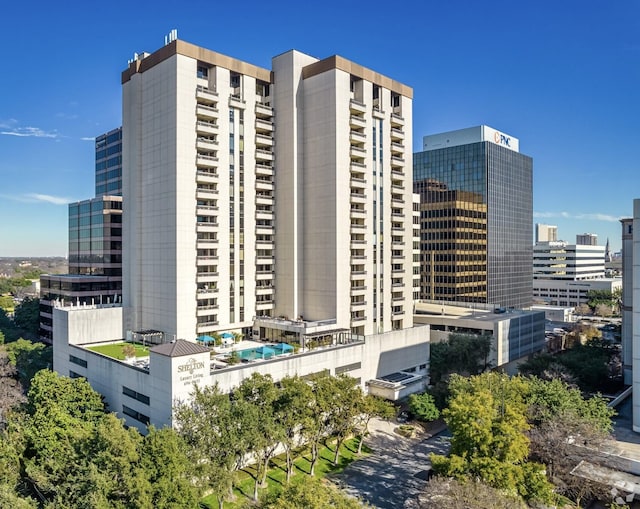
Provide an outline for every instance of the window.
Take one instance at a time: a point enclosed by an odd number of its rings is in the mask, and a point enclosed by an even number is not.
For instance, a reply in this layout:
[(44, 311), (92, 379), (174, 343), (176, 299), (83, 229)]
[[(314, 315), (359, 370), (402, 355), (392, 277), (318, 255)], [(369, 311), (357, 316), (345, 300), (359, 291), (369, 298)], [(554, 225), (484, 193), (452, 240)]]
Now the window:
[(81, 375), (73, 371), (69, 371), (69, 378), (73, 379), (78, 378), (83, 378), (83, 375)]
[(147, 424), (151, 421), (150, 420), (149, 417), (131, 408), (124, 405), (123, 404), (122, 409), (122, 410), (125, 415), (129, 416), (142, 423)]
[(198, 66), (197, 69), (197, 77), (200, 78), (204, 78), (204, 79), (208, 78), (208, 68), (204, 66)]
[(72, 363), (76, 364), (85, 368), (87, 368), (87, 361), (83, 359), (76, 357), (72, 355), (69, 355), (69, 361)]
[(150, 398), (147, 396), (143, 394), (137, 392), (125, 386), (123, 386), (123, 394), (139, 401), (147, 405), (151, 404), (150, 403)]

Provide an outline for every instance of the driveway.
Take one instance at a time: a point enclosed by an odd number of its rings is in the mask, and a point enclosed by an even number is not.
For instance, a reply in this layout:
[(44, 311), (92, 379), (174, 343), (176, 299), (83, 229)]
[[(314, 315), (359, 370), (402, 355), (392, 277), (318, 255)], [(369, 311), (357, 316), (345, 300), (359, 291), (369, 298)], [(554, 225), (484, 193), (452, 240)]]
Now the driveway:
[(331, 477), (342, 489), (379, 509), (394, 509), (403, 507), (407, 500), (414, 499), (424, 487), (427, 472), (430, 466), (429, 453), (445, 454), (449, 447), (448, 431), (434, 430), (436, 434), (432, 435), (423, 432), (411, 439), (405, 438), (395, 433), (398, 423), (376, 420), (371, 423), (371, 433), (364, 442), (374, 451), (367, 457), (350, 464), (343, 472)]

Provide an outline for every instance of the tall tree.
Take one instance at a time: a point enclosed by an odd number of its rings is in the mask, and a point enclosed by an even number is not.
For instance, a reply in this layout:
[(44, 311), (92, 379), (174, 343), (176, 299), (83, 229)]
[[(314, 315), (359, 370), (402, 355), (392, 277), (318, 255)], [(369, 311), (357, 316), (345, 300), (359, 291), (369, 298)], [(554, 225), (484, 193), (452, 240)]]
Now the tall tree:
[(51, 368), (53, 351), (52, 347), (39, 342), (32, 342), (25, 339), (21, 338), (6, 345), (6, 350), (9, 361), (16, 368), (20, 380), (24, 386), (28, 387), (32, 379), (37, 372), (43, 369)]
[(364, 509), (367, 507), (355, 498), (349, 496), (330, 484), (315, 478), (306, 479), (304, 483), (290, 483), (278, 494), (272, 495), (262, 504), (258, 506), (262, 509), (324, 509), (328, 508), (339, 509)]
[(326, 385), (321, 392), (322, 396), (325, 400), (323, 404), (326, 408), (326, 412), (327, 426), (330, 433), (334, 436), (336, 440), (333, 464), (338, 465), (340, 453), (340, 449), (348, 437), (356, 430), (357, 424), (356, 420), (361, 408), (360, 402), (363, 397), (362, 390), (355, 379), (346, 375), (340, 375), (333, 377), (326, 377), (318, 382)]
[(249, 452), (254, 456), (256, 464), (256, 476), (254, 486), (254, 500), (258, 500), (258, 486), (266, 487), (266, 478), (269, 462), (284, 436), (284, 429), (276, 417), (275, 408), (278, 397), (278, 391), (270, 375), (264, 375), (254, 372), (251, 376), (243, 380), (239, 387), (234, 392), (234, 397), (250, 406), (244, 409), (243, 422), (243, 431), (249, 435), (245, 438)]
[(282, 428), (283, 434), (281, 440), (285, 450), (287, 471), (286, 479), (288, 484), (293, 474), (293, 461), (292, 454), (293, 450), (311, 424), (311, 417), (309, 403), (312, 399), (312, 390), (309, 384), (297, 376), (283, 378), (280, 383), (281, 387), (274, 405), (274, 412), (276, 420)]
[(217, 497), (220, 509), (222, 509), (225, 499), (233, 499), (233, 484), (236, 473), (246, 453), (246, 445), (242, 438), (240, 416), (237, 411), (237, 405), (233, 405), (228, 394), (223, 394), (217, 384), (202, 388), (196, 386), (189, 402), (179, 403), (173, 411), (178, 432), (188, 446), (189, 459), (195, 467), (196, 476), (202, 489), (212, 491)]

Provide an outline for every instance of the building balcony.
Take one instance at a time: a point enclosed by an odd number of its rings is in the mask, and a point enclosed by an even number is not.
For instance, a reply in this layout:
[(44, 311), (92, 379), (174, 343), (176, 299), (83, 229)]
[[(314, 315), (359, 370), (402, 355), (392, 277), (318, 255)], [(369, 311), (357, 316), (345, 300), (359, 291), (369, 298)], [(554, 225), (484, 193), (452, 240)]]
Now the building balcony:
[(351, 239), (350, 242), (352, 248), (357, 248), (365, 244), (366, 244), (366, 240), (362, 239)]
[(273, 109), (272, 107), (261, 102), (256, 102), (255, 111), (257, 117), (272, 117), (273, 115)]
[(391, 157), (391, 164), (393, 167), (395, 163), (396, 166), (403, 166), (405, 163), (405, 159), (401, 157), (393, 155)]
[(213, 156), (198, 154), (196, 160), (196, 164), (198, 167), (211, 168), (217, 168), (218, 164), (218, 158)]
[(255, 231), (257, 235), (262, 234), (271, 235), (274, 233), (274, 229), (273, 225), (257, 225)]
[(364, 315), (352, 315), (351, 318), (351, 322), (353, 323), (366, 321), (366, 316)]
[(256, 118), (255, 125), (256, 131), (259, 132), (267, 132), (271, 133), (274, 129), (273, 122), (269, 120), (262, 119)]
[(202, 216), (217, 216), (219, 208), (218, 206), (206, 205), (197, 205), (196, 207), (196, 211), (197, 215)]
[(198, 104), (196, 108), (196, 114), (199, 119), (217, 119), (219, 115), (219, 110), (216, 108), (208, 105)]
[(403, 172), (403, 167), (392, 167), (391, 172), (392, 175), (395, 176), (400, 177), (404, 177), (405, 175), (404, 170)]
[(206, 306), (198, 306), (197, 309), (196, 314), (198, 317), (205, 316), (211, 316), (211, 315), (215, 318), (217, 317), (217, 313), (214, 312), (219, 309), (219, 305), (208, 305)]
[(208, 184), (217, 183), (218, 181), (218, 176), (217, 172), (211, 171), (198, 170), (196, 173), (196, 182)]
[(396, 317), (397, 316), (401, 316), (405, 314), (404, 310), (399, 310), (395, 311), (392, 311), (392, 316)]
[(392, 112), (390, 120), (391, 126), (404, 126), (405, 124), (405, 119), (401, 116), (399, 114), (393, 113)]
[(352, 176), (350, 180), (351, 186), (353, 188), (358, 188), (365, 189), (367, 181), (363, 178), (359, 178), (355, 177)]
[(391, 127), (391, 139), (392, 141), (403, 140), (405, 139), (405, 135), (403, 130), (395, 127)]
[(217, 262), (219, 258), (218, 256), (198, 256), (196, 260), (196, 265), (200, 267), (203, 266), (214, 266)]
[(197, 333), (215, 332), (219, 325), (219, 322), (216, 320), (212, 321), (210, 321), (197, 324)]
[(196, 193), (196, 197), (199, 198), (204, 199), (208, 199), (217, 197), (218, 194), (218, 190), (216, 189), (197, 188)]
[(351, 301), (351, 307), (356, 309), (364, 307), (368, 304), (367, 303), (365, 300), (361, 300), (357, 301)]
[(391, 146), (392, 154), (394, 153), (392, 152), (397, 152), (404, 153), (405, 146), (401, 143), (394, 141), (391, 142)]
[(276, 289), (272, 286), (267, 286), (269, 287), (256, 287), (256, 296), (273, 295), (275, 290)]
[(273, 270), (256, 270), (256, 281), (272, 281), (274, 278), (274, 274)]
[(256, 302), (256, 309), (257, 311), (261, 311), (273, 309), (275, 302), (272, 298), (271, 300), (266, 301), (262, 301)]
[(218, 100), (218, 93), (214, 90), (204, 86), (199, 85), (196, 90), (196, 98), (198, 102), (211, 103), (216, 103)]
[(366, 201), (366, 194), (362, 193), (357, 193), (351, 192), (351, 202), (354, 203), (365, 203)]
[(229, 106), (233, 108), (237, 108), (244, 109), (246, 108), (246, 101), (241, 98), (240, 94), (234, 94), (229, 96)]
[(405, 273), (405, 269), (403, 268), (395, 268), (397, 269), (392, 269), (392, 274), (401, 274)]
[(202, 150), (216, 150), (218, 147), (218, 141), (200, 137), (196, 139), (196, 148)]
[(351, 286), (350, 289), (350, 293), (352, 296), (358, 294), (365, 292), (367, 288), (366, 285), (362, 284), (361, 285)]
[(255, 259), (257, 264), (262, 264), (269, 265), (274, 263), (274, 256), (272, 255), (259, 255), (261, 256), (256, 256)]
[(351, 115), (350, 118), (350, 126), (356, 128), (365, 128), (366, 126), (366, 120), (364, 117), (356, 115)]
[(216, 123), (204, 121), (197, 121), (196, 126), (196, 132), (199, 134), (217, 134), (219, 129), (218, 125)]
[(255, 156), (256, 160), (269, 161), (273, 161), (274, 158), (272, 150), (256, 149), (255, 152)]
[(391, 198), (392, 203), (402, 204), (405, 203), (404, 200), (401, 195), (398, 195), (392, 194), (392, 200)]
[(273, 137), (259, 134), (256, 134), (255, 138), (256, 146), (259, 147), (273, 147), (274, 143)]
[(350, 217), (353, 218), (362, 218), (366, 217), (366, 211), (363, 209), (354, 208), (350, 209)]
[(366, 141), (366, 134), (355, 131), (350, 131), (350, 141), (358, 143), (365, 143)]
[(366, 150), (362, 147), (351, 145), (350, 148), (350, 155), (353, 157), (358, 157), (363, 159), (366, 155)]
[(350, 99), (349, 107), (351, 112), (364, 114), (366, 111), (366, 105), (354, 99)]
[(351, 223), (350, 226), (351, 230), (362, 230), (366, 229), (366, 225), (363, 223)]
[(256, 194), (256, 199), (255, 201), (256, 205), (272, 205), (274, 204), (273, 195), (269, 194)]
[(205, 249), (213, 247), (218, 245), (218, 239), (198, 239), (196, 243), (197, 248), (200, 249)]
[(392, 284), (392, 288), (401, 288), (405, 287), (405, 286), (404, 282), (393, 282)]
[(257, 178), (255, 182), (255, 186), (256, 190), (267, 191), (273, 191), (274, 185), (272, 180), (271, 179), (265, 180), (267, 179), (259, 179)]
[(398, 302), (406, 300), (404, 296), (393, 296), (392, 299), (393, 302)]
[(197, 222), (196, 225), (196, 232), (200, 233), (209, 232), (217, 232), (218, 230), (218, 226), (219, 226), (217, 222)]
[(199, 283), (206, 283), (217, 282), (218, 280), (218, 273), (216, 272), (209, 272), (205, 273), (197, 273), (196, 276), (196, 282)]
[(256, 216), (255, 216), (257, 220), (272, 220), (274, 219), (274, 215), (273, 211), (256, 211)]
[(273, 167), (271, 164), (263, 162), (256, 162), (255, 169), (256, 176), (257, 175), (264, 175), (273, 176), (274, 172), (273, 171)]

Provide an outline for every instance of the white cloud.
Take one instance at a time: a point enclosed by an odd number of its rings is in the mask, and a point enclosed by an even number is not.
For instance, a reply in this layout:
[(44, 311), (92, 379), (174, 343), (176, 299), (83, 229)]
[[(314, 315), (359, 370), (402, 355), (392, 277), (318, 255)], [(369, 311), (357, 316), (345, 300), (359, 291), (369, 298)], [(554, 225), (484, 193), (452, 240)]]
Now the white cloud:
[(20, 137), (27, 137), (50, 138), (58, 138), (61, 136), (55, 131), (48, 132), (36, 127), (13, 127), (5, 125), (4, 128), (7, 128), (11, 130), (0, 131), (0, 135), (4, 135)]
[(72, 198), (56, 196), (38, 193), (27, 193), (20, 195), (14, 195), (0, 194), (0, 198), (2, 198), (25, 203), (38, 203), (42, 202), (57, 205), (66, 205), (77, 200), (72, 199)]
[(598, 213), (567, 213), (569, 212), (534, 212), (532, 217), (539, 218), (558, 218), (582, 220), (600, 221), (609, 222), (618, 222), (623, 216), (613, 216), (608, 214)]
[(81, 137), (80, 140), (85, 141), (89, 141), (94, 142), (95, 140), (95, 138), (93, 137)]

